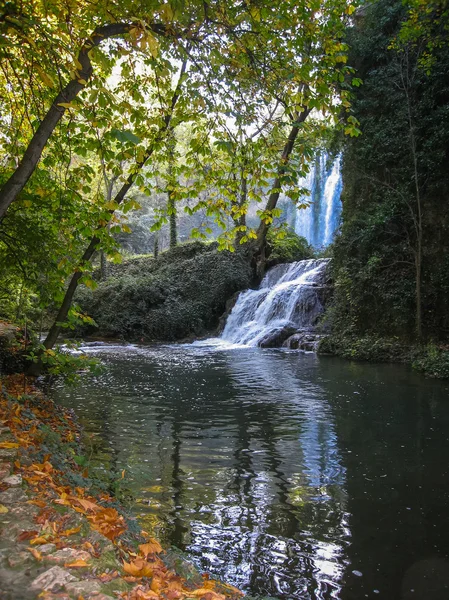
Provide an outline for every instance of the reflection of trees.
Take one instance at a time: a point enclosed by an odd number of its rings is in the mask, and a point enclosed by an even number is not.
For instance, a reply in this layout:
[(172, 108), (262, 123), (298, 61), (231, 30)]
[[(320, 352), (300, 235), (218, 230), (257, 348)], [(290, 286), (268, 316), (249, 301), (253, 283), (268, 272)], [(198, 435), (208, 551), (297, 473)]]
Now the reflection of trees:
[[(303, 382), (295, 368), (297, 359), (272, 352), (250, 351), (200, 356), (194, 350), (172, 349), (165, 356), (163, 348), (127, 358), (127, 365), (117, 364), (117, 389), (112, 390), (130, 409), (113, 416), (107, 402), (98, 417), (99, 422), (114, 422), (114, 427), (100, 432), (104, 439), (114, 441), (118, 453), (116, 469), (128, 467), (134, 480), (140, 478), (141, 501), (135, 512), (163, 515), (166, 540), (189, 552), (201, 567), (237, 584), (271, 595), (291, 595), (303, 598), (314, 597), (314, 590), (321, 589), (320, 579), (328, 579), (334, 586), (340, 575), (335, 563), (341, 562), (342, 541), (346, 536), (343, 520), (344, 496), (340, 493), (344, 480), (333, 427), (333, 416), (323, 399), (321, 388), (310, 384), (313, 372)], [(117, 434), (129, 423), (133, 424), (128, 437), (118, 439)], [(116, 384), (109, 379), (100, 384), (103, 392)]]

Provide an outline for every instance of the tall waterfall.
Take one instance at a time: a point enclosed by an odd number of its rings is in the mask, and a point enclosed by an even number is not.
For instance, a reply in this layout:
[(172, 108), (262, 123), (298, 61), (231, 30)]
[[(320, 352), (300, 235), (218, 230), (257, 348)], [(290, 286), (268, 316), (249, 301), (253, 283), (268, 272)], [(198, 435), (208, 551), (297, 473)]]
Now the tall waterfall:
[(340, 198), (342, 189), (341, 162), (340, 155), (331, 163), (328, 153), (321, 153), (317, 158), (307, 177), (299, 181), (302, 186), (310, 190), (310, 196), (304, 198), (304, 200), (311, 203), (307, 209), (297, 209), (295, 216), (293, 226), (296, 233), (306, 238), (313, 247), (320, 248), (331, 243), (338, 224), (341, 211), (341, 202)]
[(254, 346), (280, 346), (291, 336), (298, 332), (310, 332), (323, 309), (320, 293), (325, 280), (325, 272), (329, 259), (318, 259), (278, 265), (269, 270), (257, 290), (248, 290), (240, 294), (222, 332), (222, 339), (230, 343)]

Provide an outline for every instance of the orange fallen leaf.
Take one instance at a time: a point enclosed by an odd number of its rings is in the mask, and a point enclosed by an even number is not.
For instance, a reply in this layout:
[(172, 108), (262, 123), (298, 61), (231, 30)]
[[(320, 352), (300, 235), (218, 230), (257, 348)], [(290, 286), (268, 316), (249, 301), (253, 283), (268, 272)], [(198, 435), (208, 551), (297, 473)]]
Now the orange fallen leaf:
[(81, 531), (81, 526), (79, 526), (74, 528), (73, 528), (62, 531), (60, 535), (65, 536), (69, 536), (77, 533)]
[(38, 534), (38, 531), (34, 530), (30, 531), (24, 531), (18, 535), (17, 540), (19, 542), (31, 539), (31, 538), (35, 538)]
[(85, 510), (89, 510), (96, 511), (102, 509), (99, 505), (95, 503), (82, 498), (76, 498), (75, 501), (79, 503)]
[(42, 555), (37, 549), (33, 548), (27, 548), (28, 551), (31, 552), (34, 557), (39, 561), (43, 560), (42, 559)]
[(65, 563), (64, 566), (66, 567), (73, 568), (77, 568), (88, 567), (91, 565), (88, 563), (83, 559), (78, 559), (70, 563)]
[(206, 595), (207, 594), (213, 594), (215, 598), (223, 598), (224, 600), (224, 596), (221, 595), (216, 593), (205, 587), (196, 590), (190, 591), (188, 593), (189, 597), (201, 597)]
[(34, 545), (38, 545), (47, 544), (50, 540), (49, 538), (43, 537), (41, 537), (43, 536), (32, 539), (30, 542), (30, 544)]
[(150, 554), (157, 554), (162, 552), (163, 550), (161, 546), (158, 541), (153, 538), (150, 538), (150, 542), (140, 545), (139, 544), (139, 549), (141, 552), (145, 557), (145, 558)]
[(124, 571), (135, 577), (150, 577), (153, 575), (154, 569), (153, 565), (145, 560), (140, 558), (138, 558), (133, 561), (129, 563), (125, 562), (123, 564)]
[(41, 508), (43, 508), (47, 506), (47, 503), (41, 500), (37, 500), (37, 499), (35, 500), (31, 500), (27, 501), (27, 503), (35, 505)]

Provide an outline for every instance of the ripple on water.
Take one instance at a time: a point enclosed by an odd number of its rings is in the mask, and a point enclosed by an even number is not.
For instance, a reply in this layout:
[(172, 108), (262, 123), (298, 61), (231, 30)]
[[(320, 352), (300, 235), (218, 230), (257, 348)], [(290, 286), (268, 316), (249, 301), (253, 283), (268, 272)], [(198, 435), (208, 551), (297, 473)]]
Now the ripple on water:
[(133, 509), (145, 525), (167, 542), (184, 549), (202, 570), (207, 570), (253, 594), (295, 599), (348, 600), (370, 597), (398, 600), (402, 581), (410, 564), (433, 555), (449, 556), (449, 533), (445, 518), (449, 481), (446, 465), (449, 461), (449, 410), (447, 385), (416, 378), (401, 367), (362, 365), (281, 351), (234, 347), (215, 340), (186, 345), (139, 346), (98, 343), (83, 344), (82, 350), (101, 359), (109, 367), (104, 374), (84, 380), (78, 388), (54, 387), (54, 399), (75, 409), (91, 439), (91, 464), (101, 474), (126, 472), (125, 483), (136, 498)]

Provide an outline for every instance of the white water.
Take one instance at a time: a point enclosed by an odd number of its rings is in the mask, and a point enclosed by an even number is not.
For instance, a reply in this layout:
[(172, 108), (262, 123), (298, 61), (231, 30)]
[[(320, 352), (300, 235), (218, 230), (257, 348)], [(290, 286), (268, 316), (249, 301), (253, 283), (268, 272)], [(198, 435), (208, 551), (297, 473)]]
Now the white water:
[(297, 234), (306, 238), (311, 245), (317, 248), (329, 245), (332, 241), (339, 222), (341, 211), (341, 195), (342, 187), (341, 164), (341, 156), (337, 157), (334, 162), (329, 164), (329, 157), (326, 152), (319, 156), (307, 177), (300, 180), (299, 184), (310, 191), (310, 196), (304, 197), (303, 201), (311, 204), (307, 209), (297, 209), (294, 221), (291, 225)]
[(301, 261), (289, 264), (278, 265), (269, 270), (262, 282), (258, 290), (248, 290), (240, 294), (236, 303), (228, 319), (221, 339), (228, 343), (249, 346), (258, 346), (271, 336), (289, 327), (293, 330), (309, 329), (314, 326), (317, 318), (323, 309), (316, 289), (323, 281), (329, 259)]

